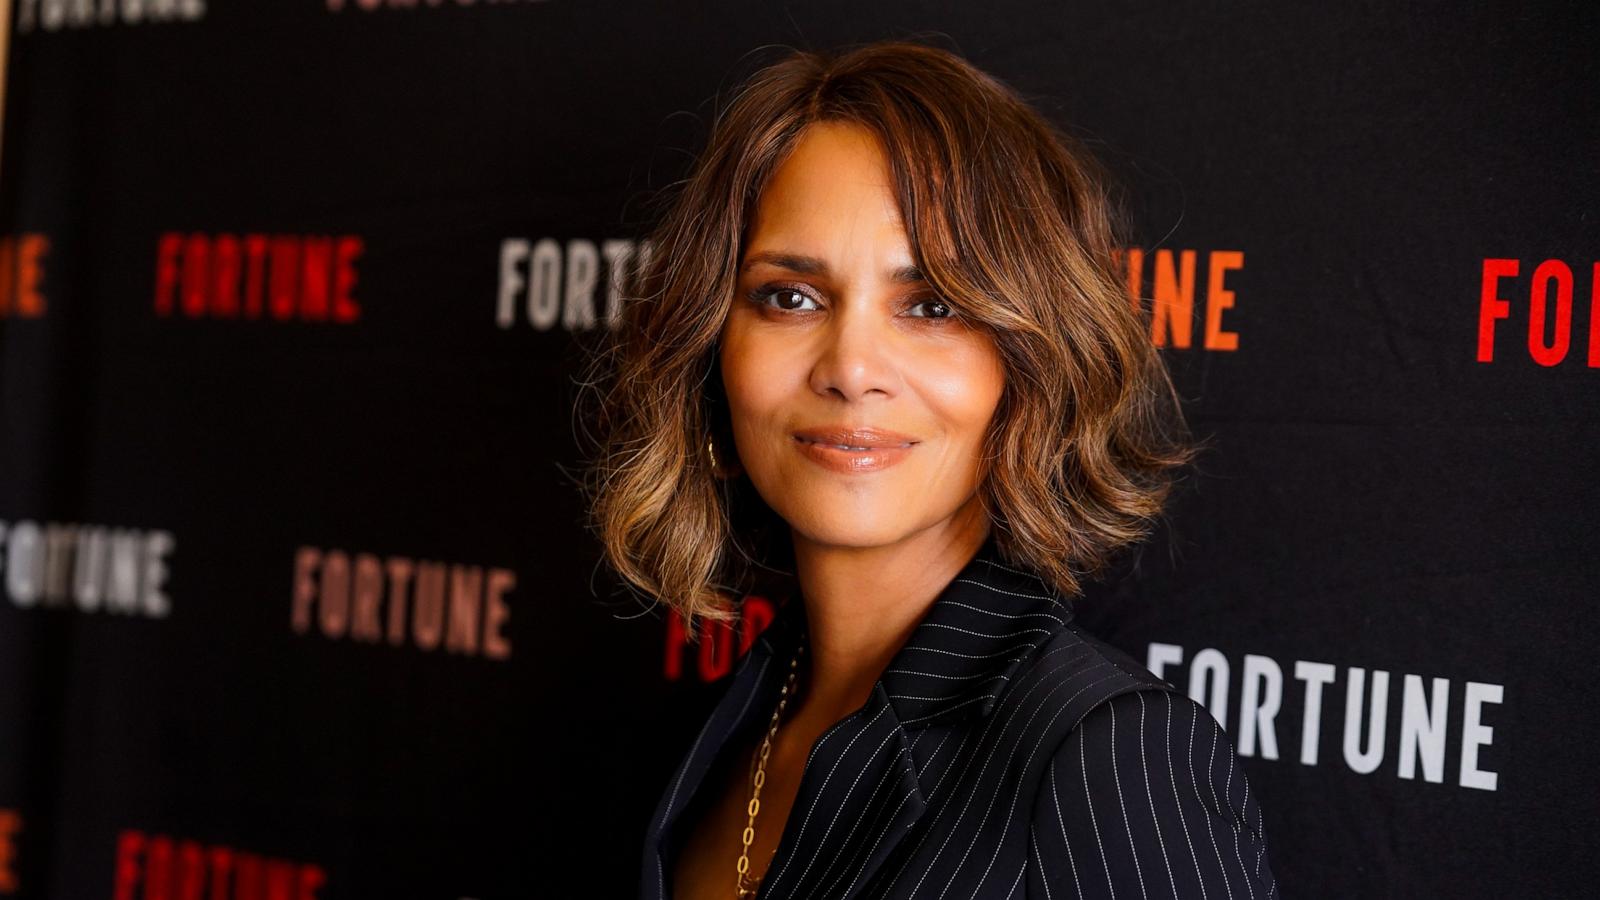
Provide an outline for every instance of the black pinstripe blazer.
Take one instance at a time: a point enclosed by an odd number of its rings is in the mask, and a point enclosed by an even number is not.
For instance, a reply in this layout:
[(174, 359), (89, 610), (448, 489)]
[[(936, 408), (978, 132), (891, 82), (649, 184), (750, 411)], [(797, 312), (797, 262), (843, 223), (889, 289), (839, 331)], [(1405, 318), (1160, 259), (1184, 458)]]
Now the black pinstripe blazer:
[[(1070, 604), (1040, 579), (1002, 564), (991, 539), (939, 596), (881, 676), (866, 704), (825, 731), (812, 746), (786, 827), (760, 887), (760, 898), (980, 900), (1011, 898), (1202, 898), (1206, 900), (1274, 900), (1277, 896), (1259, 809), (1228, 739), (1203, 707), (1073, 622)], [(787, 603), (736, 667), (727, 689), (665, 789), (646, 833), (640, 897), (667, 900), (682, 836), (675, 827), (733, 741), (750, 738), (770, 720), (787, 663), (806, 623), (799, 600)]]

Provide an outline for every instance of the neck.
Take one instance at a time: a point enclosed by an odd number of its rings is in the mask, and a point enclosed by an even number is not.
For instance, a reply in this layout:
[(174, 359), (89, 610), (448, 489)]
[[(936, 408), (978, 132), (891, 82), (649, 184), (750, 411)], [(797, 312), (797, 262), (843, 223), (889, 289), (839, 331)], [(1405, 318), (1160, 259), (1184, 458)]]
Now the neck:
[(861, 547), (822, 544), (794, 534), (796, 573), (803, 598), (809, 634), (798, 715), (825, 728), (864, 705), (879, 677), (941, 592), (979, 550), (990, 531), (989, 519), (976, 495), (949, 520), (888, 545)]

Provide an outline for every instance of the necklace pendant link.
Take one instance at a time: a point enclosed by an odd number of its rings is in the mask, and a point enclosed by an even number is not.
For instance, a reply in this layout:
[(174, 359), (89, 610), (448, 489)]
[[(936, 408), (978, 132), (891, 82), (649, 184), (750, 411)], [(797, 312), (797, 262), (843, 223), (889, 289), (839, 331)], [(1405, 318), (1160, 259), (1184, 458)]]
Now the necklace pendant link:
[(754, 840), (754, 824), (760, 809), (759, 796), (765, 783), (765, 768), (784, 708), (794, 693), (800, 658), (805, 646), (805, 636), (802, 632), (792, 661), (786, 684), (782, 688), (777, 706), (758, 753), (752, 780), (752, 793), (747, 805), (748, 823), (742, 834), (742, 849), (737, 865), (736, 898), (755, 898), (758, 893), (762, 878), (749, 878), (750, 863), (749, 852)]

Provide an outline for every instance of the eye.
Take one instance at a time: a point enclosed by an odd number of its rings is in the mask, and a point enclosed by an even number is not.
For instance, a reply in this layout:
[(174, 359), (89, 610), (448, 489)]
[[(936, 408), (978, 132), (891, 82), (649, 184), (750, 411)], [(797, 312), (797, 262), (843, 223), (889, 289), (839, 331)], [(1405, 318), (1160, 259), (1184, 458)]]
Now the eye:
[[(765, 285), (751, 291), (748, 296), (755, 303), (768, 306), (783, 311), (809, 311), (820, 308), (812, 297), (799, 289), (781, 286)], [(806, 308), (807, 302), (813, 305)]]
[[(938, 319), (951, 318), (956, 315), (954, 308), (946, 301), (937, 297), (931, 297), (913, 304), (910, 308), (912, 317), (934, 318)], [(930, 310), (923, 313), (914, 312), (920, 309)]]

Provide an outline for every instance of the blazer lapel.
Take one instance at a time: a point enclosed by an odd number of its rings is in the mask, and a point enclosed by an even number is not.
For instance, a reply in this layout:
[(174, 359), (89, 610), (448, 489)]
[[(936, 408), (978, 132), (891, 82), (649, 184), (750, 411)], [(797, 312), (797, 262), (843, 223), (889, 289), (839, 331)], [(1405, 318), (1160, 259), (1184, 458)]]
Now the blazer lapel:
[(928, 808), (913, 760), (910, 738), (880, 682), (863, 708), (841, 720), (818, 738), (807, 761), (802, 781), (778, 848), (769, 865), (758, 895), (762, 898), (853, 898), (859, 895)]
[(670, 897), (671, 865), (683, 840), (674, 827), (729, 741), (757, 719), (770, 716), (783, 674), (774, 659), (790, 657), (777, 655), (780, 644), (784, 653), (791, 653), (804, 621), (797, 599), (784, 604), (736, 668), (727, 689), (713, 709), (696, 740), (664, 790), (647, 831), (640, 896), (649, 900), (665, 900)]
[[(866, 704), (825, 731), (813, 745), (781, 840), (764, 878), (758, 896), (772, 900), (811, 897), (851, 900), (863, 894), (928, 810), (927, 789), (913, 745), (921, 731), (933, 725), (969, 727), (987, 715), (1020, 663), (1071, 618), (1070, 606), (1035, 577), (1004, 564), (991, 537), (937, 598), (881, 676)], [(659, 805), (646, 848), (645, 897), (665, 900), (672, 826), (728, 740), (757, 719), (765, 720), (776, 700), (786, 664), (804, 627), (804, 609), (798, 596), (785, 605), (753, 647)]]

